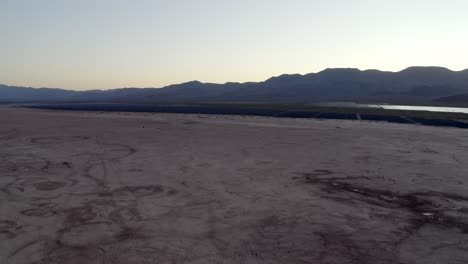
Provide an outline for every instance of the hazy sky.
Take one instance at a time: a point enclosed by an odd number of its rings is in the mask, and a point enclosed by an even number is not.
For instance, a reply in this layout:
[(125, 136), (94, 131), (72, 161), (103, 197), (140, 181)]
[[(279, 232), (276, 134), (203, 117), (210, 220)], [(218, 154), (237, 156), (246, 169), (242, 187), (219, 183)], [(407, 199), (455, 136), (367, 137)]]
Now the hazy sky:
[(260, 81), (279, 74), (316, 72), (330, 67), (351, 67), (397, 71), (412, 65), (425, 66), (430, 65), (443, 66), (457, 71), (468, 67), (468, 0), (184, 0), (0, 0), (0, 83), (12, 85), (58, 87), (83, 90), (96, 88), (135, 87), (156, 87), (193, 80), (206, 82), (247, 81)]

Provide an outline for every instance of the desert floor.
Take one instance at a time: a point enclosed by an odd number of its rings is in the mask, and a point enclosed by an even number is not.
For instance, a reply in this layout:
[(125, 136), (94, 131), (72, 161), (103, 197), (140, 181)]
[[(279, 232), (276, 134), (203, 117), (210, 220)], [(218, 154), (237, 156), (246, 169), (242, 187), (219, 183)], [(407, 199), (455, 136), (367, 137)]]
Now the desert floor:
[(468, 133), (463, 129), (353, 121), (280, 119), (259, 117), (129, 113), (68, 112), (25, 109), (2, 106), (0, 110), (0, 263), (18, 264), (23, 263), (65, 264), (104, 263), (345, 263), (468, 263)]

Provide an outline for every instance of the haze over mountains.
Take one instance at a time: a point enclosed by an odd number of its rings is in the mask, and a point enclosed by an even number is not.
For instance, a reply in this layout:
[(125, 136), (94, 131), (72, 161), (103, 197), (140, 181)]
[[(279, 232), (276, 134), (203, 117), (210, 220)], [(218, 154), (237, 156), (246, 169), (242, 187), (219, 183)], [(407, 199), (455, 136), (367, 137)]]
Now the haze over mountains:
[(344, 101), (381, 102), (432, 102), (464, 104), (468, 104), (468, 69), (463, 71), (453, 71), (440, 67), (411, 67), (399, 72), (389, 72), (374, 70), (361, 71), (357, 69), (343, 68), (327, 69), (318, 73), (283, 75), (271, 78), (262, 82), (236, 83), (231, 82), (223, 84), (203, 83), (195, 81), (158, 88), (128, 88), (105, 90), (77, 91), (61, 89), (18, 87), (14, 86), (0, 85), (0, 102), (162, 102), (258, 102), (281, 103), (305, 103), (321, 101)]

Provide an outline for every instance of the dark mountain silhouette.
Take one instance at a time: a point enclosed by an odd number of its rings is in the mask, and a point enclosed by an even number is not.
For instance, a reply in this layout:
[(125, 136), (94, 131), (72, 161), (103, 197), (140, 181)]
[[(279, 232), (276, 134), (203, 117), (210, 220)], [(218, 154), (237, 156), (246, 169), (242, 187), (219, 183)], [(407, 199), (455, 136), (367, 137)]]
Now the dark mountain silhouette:
[(106, 90), (76, 91), (42, 88), (38, 89), (0, 85), (0, 101), (21, 102), (57, 101), (80, 102), (95, 101), (118, 102), (208, 102), (212, 101), (223, 102), (264, 102), (287, 103), (304, 103), (318, 101), (374, 101), (378, 102), (393, 101), (431, 101), (443, 97), (468, 93), (468, 70), (460, 71), (452, 71), (448, 69), (439, 67), (411, 67), (399, 72), (388, 72), (376, 70), (370, 70), (362, 71), (357, 69), (345, 68), (326, 69), (318, 73), (303, 74), (287, 74), (271, 78), (263, 82), (236, 83), (232, 82), (223, 84), (203, 83), (196, 81), (167, 86), (162, 88), (129, 88)]
[(465, 94), (453, 95), (452, 96), (444, 97), (438, 99), (435, 101), (443, 104), (456, 105), (464, 106), (468, 106), (468, 93)]
[(33, 101), (36, 100), (40, 101), (45, 100), (54, 100), (66, 98), (78, 93), (78, 92), (67, 90), (55, 88), (36, 88), (26, 87), (8, 86), (0, 84), (0, 101), (22, 101), (29, 100)]

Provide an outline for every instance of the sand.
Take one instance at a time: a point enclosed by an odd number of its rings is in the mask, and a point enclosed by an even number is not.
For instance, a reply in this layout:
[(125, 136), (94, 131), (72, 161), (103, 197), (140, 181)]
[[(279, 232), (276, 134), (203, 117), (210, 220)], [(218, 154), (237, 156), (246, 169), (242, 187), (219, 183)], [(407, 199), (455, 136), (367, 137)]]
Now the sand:
[(284, 119), (257, 117), (168, 114), (75, 112), (25, 109), (2, 106), (0, 110), (0, 263), (61, 263), (329, 263), (468, 263), (468, 133), (462, 129), (356, 121)]

